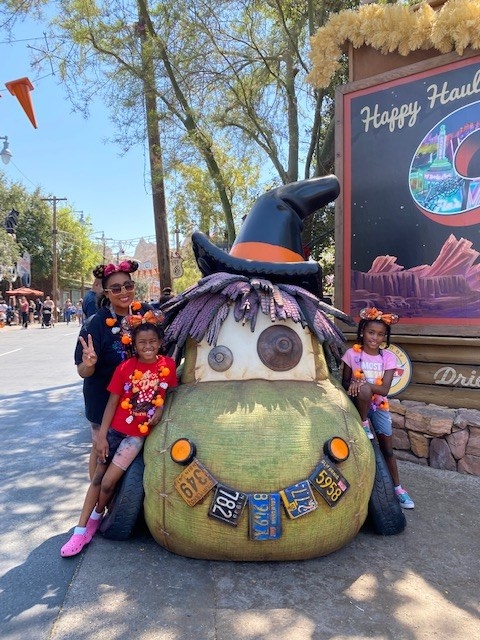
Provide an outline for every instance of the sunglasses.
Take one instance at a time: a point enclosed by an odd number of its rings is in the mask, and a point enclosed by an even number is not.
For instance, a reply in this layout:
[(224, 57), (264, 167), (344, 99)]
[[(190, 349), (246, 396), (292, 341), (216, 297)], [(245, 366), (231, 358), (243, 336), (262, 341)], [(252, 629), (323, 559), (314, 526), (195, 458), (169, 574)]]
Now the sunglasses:
[(122, 284), (123, 285), (117, 284), (113, 284), (108, 288), (104, 289), (104, 291), (109, 292), (115, 295), (120, 294), (124, 288), (126, 292), (130, 292), (134, 290), (135, 284), (133, 281), (127, 281)]

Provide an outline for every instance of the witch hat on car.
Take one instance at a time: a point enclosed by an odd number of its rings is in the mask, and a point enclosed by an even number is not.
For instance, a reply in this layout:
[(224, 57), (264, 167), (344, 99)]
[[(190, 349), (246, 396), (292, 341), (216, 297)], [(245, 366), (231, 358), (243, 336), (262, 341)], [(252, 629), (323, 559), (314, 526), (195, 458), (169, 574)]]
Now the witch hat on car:
[(340, 191), (339, 182), (333, 174), (284, 185), (267, 192), (258, 198), (247, 216), (229, 253), (227, 253), (212, 243), (206, 234), (197, 231), (192, 234), (193, 247), (198, 266), (204, 276), (219, 272), (226, 272), (250, 277), (259, 276), (272, 281), (298, 285), (322, 298), (322, 274), (320, 265), (313, 261), (307, 261), (302, 244), (303, 220), (337, 198)]

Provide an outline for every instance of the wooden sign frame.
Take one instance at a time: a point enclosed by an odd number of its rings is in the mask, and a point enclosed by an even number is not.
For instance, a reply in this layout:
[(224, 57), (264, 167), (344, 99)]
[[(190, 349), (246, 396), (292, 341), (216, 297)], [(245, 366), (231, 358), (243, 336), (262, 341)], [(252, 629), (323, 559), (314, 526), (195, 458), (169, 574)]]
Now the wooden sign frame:
[[(443, 176), (451, 177), (459, 192), (472, 184), (471, 178), (461, 181), (452, 166), (456, 151), (469, 133), (462, 125), (462, 116), (467, 126), (475, 110), (480, 122), (480, 52), (470, 51), (463, 55), (449, 54), (422, 61), (342, 86), (336, 92), (336, 172), (342, 186), (341, 194), (336, 203), (336, 249), (335, 304), (358, 319), (359, 306), (377, 306), (400, 315), (401, 323), (395, 326), (395, 334), (468, 337), (478, 336), (480, 324), (480, 287), (470, 295), (470, 286), (480, 284), (480, 200), (476, 192), (458, 212), (449, 214), (450, 203), (432, 199), (434, 172), (438, 168), (439, 185)], [(428, 193), (428, 206), (422, 207), (424, 194)], [(459, 258), (449, 273), (449, 265)], [(420, 188), (414, 179), (418, 172)], [(417, 173), (416, 164), (424, 164)]]

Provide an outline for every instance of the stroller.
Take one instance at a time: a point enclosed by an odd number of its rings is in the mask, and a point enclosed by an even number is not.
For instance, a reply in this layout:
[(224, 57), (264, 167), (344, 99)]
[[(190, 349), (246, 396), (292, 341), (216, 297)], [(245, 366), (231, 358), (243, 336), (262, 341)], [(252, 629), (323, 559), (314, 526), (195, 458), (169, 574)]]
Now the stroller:
[(52, 313), (52, 309), (48, 307), (44, 307), (42, 311), (42, 327), (53, 327)]

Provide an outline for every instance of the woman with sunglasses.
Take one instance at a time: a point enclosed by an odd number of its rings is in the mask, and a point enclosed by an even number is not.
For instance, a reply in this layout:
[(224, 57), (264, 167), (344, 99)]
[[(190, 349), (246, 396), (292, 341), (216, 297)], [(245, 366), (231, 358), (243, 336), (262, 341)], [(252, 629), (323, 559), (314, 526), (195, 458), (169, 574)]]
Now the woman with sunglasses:
[(101, 279), (103, 292), (98, 302), (98, 310), (93, 316), (89, 317), (81, 328), (75, 351), (75, 362), (79, 375), (84, 379), (83, 390), (86, 416), (91, 425), (92, 447), (89, 463), (89, 474), (91, 479), (96, 466), (95, 444), (97, 439), (103, 415), (109, 396), (107, 388), (116, 367), (126, 356), (120, 333), (121, 323), (125, 316), (134, 314), (142, 315), (151, 308), (148, 304), (135, 301), (135, 284), (130, 275), (137, 270), (139, 265), (136, 261), (125, 260), (117, 264), (98, 265), (93, 271), (94, 277)]

